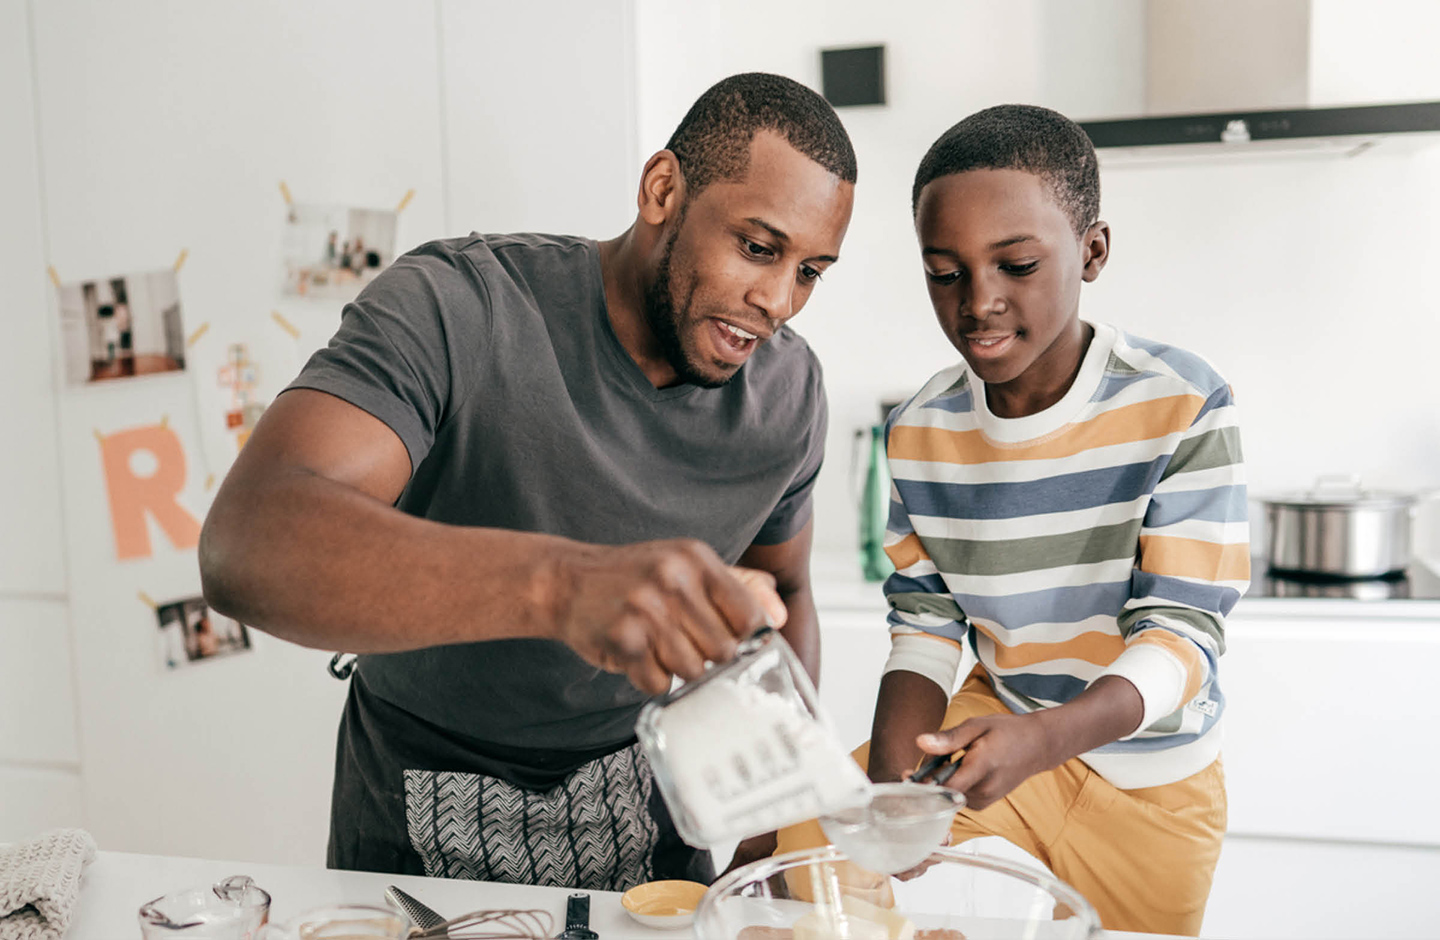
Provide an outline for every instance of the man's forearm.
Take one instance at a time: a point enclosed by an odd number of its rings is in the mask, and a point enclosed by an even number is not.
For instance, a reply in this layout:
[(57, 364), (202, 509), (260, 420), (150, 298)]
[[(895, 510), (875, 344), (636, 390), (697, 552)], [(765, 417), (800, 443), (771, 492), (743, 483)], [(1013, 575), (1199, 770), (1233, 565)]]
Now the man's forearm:
[(802, 588), (780, 592), (788, 613), (786, 623), (779, 631), (795, 652), (812, 681), (818, 688), (820, 679), (820, 659), (821, 655), (818, 616), (810, 587), (806, 585)]
[(220, 493), (202, 531), (199, 556), (206, 600), (221, 613), (301, 645), (358, 652), (387, 652), (477, 640), (544, 636), (554, 614), (548, 610), (556, 555), (584, 548), (577, 543), (551, 536), (444, 525), (410, 516), (349, 487), (301, 469), (269, 477), (264, 483)]

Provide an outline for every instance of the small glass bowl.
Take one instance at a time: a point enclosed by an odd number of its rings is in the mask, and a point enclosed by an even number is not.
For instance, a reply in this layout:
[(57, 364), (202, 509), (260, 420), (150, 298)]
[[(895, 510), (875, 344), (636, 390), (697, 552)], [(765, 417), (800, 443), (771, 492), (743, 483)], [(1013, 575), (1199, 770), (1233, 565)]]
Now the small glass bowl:
[(395, 908), (355, 904), (338, 904), (309, 910), (281, 924), (270, 924), (261, 936), (261, 940), (405, 940), (409, 936), (412, 924), (407, 915)]
[(820, 816), (818, 821), (827, 838), (847, 855), (852, 863), (867, 870), (884, 874), (904, 872), (923, 862), (941, 844), (950, 828), (955, 811), (966, 804), (963, 793), (933, 784), (909, 782), (874, 784), (870, 803)]
[(257, 886), (249, 876), (235, 875), (210, 886), (192, 888), (171, 893), (147, 902), (138, 909), (138, 916), (142, 937), (146, 940), (236, 940), (255, 940), (261, 927), (267, 922), (272, 898), (269, 893)]
[(824, 846), (767, 858), (736, 869), (718, 879), (701, 901), (693, 924), (696, 940), (761, 940), (789, 936), (802, 916), (811, 925), (827, 911), (840, 911), (850, 920), (821, 929), (840, 937), (901, 936), (909, 929), (934, 940), (979, 940), (1097, 940), (1102, 931), (1097, 911), (1075, 890), (1046, 871), (999, 858), (945, 846), (931, 852), (920, 871), (906, 881), (857, 869), (839, 848)]

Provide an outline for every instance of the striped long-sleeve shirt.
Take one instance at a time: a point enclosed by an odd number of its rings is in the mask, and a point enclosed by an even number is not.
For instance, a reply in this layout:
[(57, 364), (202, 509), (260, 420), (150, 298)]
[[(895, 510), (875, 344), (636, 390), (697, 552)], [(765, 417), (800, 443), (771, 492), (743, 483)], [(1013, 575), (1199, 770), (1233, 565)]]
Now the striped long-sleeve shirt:
[(888, 420), (887, 449), (893, 484), (886, 549), (897, 570), (885, 583), (893, 648), (885, 670), (904, 669), (930, 677), (949, 692), (967, 642), (1008, 708), (1021, 714), (1067, 702), (1102, 675), (1120, 675), (1131, 681), (1143, 697), (1144, 713), (1138, 732), (1080, 756), (1118, 788), (1137, 788), (1177, 781), (1209, 765), (1219, 752), (1224, 699), (1217, 678), (1217, 661), (1224, 648), (1224, 619), (1249, 582), (1247, 503), (1236, 413), (1227, 383), (1199, 356), (1097, 324), (1079, 374), (1063, 400), (1035, 415), (1012, 419), (996, 418), (986, 405), (983, 385), (962, 363), (938, 373)]

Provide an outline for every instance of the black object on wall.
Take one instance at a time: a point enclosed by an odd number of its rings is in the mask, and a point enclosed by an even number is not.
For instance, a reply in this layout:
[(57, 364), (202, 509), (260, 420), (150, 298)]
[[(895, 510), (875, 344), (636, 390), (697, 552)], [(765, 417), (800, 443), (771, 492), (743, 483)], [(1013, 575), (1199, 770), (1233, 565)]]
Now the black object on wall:
[(1123, 148), (1139, 154), (1146, 150), (1164, 148), (1168, 152), (1188, 148), (1196, 152), (1225, 150), (1241, 154), (1248, 148), (1268, 144), (1272, 150), (1283, 142), (1332, 141), (1339, 145), (1362, 150), (1368, 140), (1396, 135), (1440, 133), (1440, 100), (1394, 104), (1154, 116), (1115, 120), (1082, 122), (1081, 126), (1098, 149)]
[(821, 49), (822, 81), (822, 94), (833, 107), (885, 104), (884, 61), (884, 45), (830, 49)]

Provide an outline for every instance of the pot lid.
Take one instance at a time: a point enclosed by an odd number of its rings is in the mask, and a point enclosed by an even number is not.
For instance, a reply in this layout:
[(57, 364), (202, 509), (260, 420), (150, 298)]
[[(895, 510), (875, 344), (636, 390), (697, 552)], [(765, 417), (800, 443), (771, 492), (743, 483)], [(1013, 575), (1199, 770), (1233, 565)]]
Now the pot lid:
[(1417, 501), (1417, 496), (1395, 491), (1366, 489), (1361, 486), (1357, 477), (1329, 477), (1321, 476), (1309, 490), (1264, 500), (1268, 505), (1307, 508), (1360, 509), (1407, 509)]

